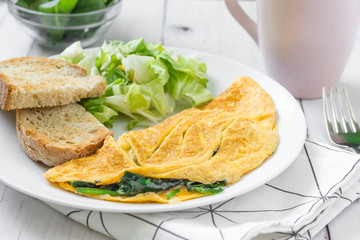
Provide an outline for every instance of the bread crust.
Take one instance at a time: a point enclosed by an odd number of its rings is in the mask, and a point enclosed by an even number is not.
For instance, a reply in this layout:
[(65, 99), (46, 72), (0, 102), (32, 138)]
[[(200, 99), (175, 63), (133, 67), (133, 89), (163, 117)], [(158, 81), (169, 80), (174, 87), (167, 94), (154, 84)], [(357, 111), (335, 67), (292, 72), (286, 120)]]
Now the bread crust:
[(10, 84), (5, 74), (4, 74), (0, 72), (0, 105), (3, 110), (10, 110), (9, 107), (9, 105), (12, 93), (13, 86)]
[[(10, 64), (15, 64), (15, 65), (24, 61), (25, 60), (33, 60), (39, 62), (40, 64), (45, 63), (49, 63), (50, 61), (50, 66), (52, 66), (57, 67), (59, 63), (65, 63), (70, 66), (80, 70), (81, 71), (83, 76), (85, 76), (88, 74), (87, 73), (86, 69), (78, 65), (73, 64), (69, 62), (63, 60), (55, 59), (44, 57), (30, 57), (26, 56), (28, 57), (23, 57), (13, 58), (0, 62), (0, 67), (1, 65)], [(6, 84), (11, 84), (11, 80), (10, 79), (6, 79), (8, 80), (4, 82), (8, 83)], [(42, 67), (41, 64), (40, 67)]]
[(92, 154), (98, 149), (102, 146), (105, 139), (107, 135), (114, 135), (111, 131), (104, 127), (96, 134), (93, 134), (91, 140), (85, 139), (87, 140), (79, 144), (69, 145), (64, 146), (53, 141), (43, 134), (41, 134), (38, 130), (27, 127), (23, 121), (27, 119), (23, 119), (21, 115), (21, 110), (16, 110), (16, 130), (19, 142), (24, 151), (32, 160), (41, 162), (50, 167), (62, 164), (70, 160), (78, 158), (87, 156)]
[(50, 143), (45, 139), (40, 136), (34, 131), (27, 131), (20, 123), (17, 127), (17, 133), (20, 144), (24, 151), (32, 160), (42, 162), (47, 166), (51, 167), (62, 164), (70, 160), (91, 155), (98, 149), (102, 146), (107, 135), (113, 135), (109, 133), (105, 134), (102, 138), (97, 139), (98, 141), (92, 144), (82, 146), (82, 147), (77, 149), (60, 147)]
[[(49, 59), (45, 57), (19, 57), (0, 62), (0, 105), (1, 109), (6, 110), (63, 105), (76, 102), (83, 98), (100, 96), (105, 93), (106, 85), (105, 80), (100, 76), (87, 76), (87, 72), (84, 68), (62, 60), (53, 59)], [(36, 84), (35, 86), (25, 80), (22, 80), (24, 76), (34, 78), (32, 74), (33, 72), (37, 73), (40, 78), (32, 79)], [(14, 73), (14, 68), (19, 68), (24, 66), (27, 70), (31, 69), (30, 73), (21, 71)], [(62, 79), (66, 83), (59, 87), (58, 79)], [(49, 72), (54, 72), (54, 76), (49, 77)], [(46, 92), (43, 88), (37, 86), (46, 86)], [(63, 93), (64, 97), (59, 97), (59, 93)], [(68, 71), (59, 71), (63, 69)]]

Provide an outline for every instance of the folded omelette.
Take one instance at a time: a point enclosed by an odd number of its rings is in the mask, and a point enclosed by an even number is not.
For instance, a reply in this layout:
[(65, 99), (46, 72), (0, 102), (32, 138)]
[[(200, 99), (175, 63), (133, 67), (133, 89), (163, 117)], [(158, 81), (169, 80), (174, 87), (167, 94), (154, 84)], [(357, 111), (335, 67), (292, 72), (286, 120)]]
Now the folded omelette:
[(44, 174), (47, 179), (66, 190), (90, 197), (106, 200), (125, 202), (145, 202), (174, 203), (221, 192), (224, 186), (236, 183), (243, 175), (260, 166), (275, 150), (278, 140), (275, 118), (276, 109), (271, 98), (255, 81), (248, 77), (242, 77), (235, 80), (233, 84), (223, 93), (203, 107), (187, 109), (167, 119), (158, 125), (141, 130), (125, 133), (119, 137), (117, 141), (108, 135), (103, 146), (95, 154), (84, 158), (75, 159), (50, 169)]

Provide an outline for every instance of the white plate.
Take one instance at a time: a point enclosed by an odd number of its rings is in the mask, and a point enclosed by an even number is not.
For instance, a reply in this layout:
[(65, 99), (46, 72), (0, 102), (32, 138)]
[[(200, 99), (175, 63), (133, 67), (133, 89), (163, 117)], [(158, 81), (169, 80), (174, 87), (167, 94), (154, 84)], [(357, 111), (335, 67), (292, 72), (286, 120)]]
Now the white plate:
[[(205, 53), (197, 52), (196, 57), (207, 63), (209, 81), (208, 86), (212, 93), (216, 96), (226, 89), (237, 76), (249, 76), (256, 80), (264, 90), (271, 95), (278, 111), (277, 118), (277, 123), (279, 134), (279, 143), (275, 153), (258, 168), (241, 178), (239, 182), (225, 189), (222, 193), (182, 202), (178, 204), (140, 204), (118, 203), (88, 198), (64, 191), (51, 185), (42, 175), (48, 169), (40, 163), (36, 163), (27, 157), (19, 145), (16, 133), (15, 116), (15, 111), (0, 111), (0, 180), (11, 187), (26, 194), (47, 202), (70, 207), (111, 212), (120, 212), (137, 213), (169, 211), (186, 209), (214, 203), (226, 200), (248, 192), (266, 183), (281, 173), (295, 160), (302, 148), (306, 134), (306, 125), (304, 115), (296, 100), (279, 84), (264, 74), (240, 63), (221, 57)], [(127, 120), (114, 126), (115, 135), (120, 135), (119, 131)], [(188, 55), (195, 52), (176, 48), (176, 52)]]

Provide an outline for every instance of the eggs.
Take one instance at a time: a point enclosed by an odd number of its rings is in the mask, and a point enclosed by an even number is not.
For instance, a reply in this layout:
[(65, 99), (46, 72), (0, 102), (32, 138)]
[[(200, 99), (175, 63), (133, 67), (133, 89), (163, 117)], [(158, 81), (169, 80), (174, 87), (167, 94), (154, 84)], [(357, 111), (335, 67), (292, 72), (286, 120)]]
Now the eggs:
[[(73, 181), (83, 181), (103, 185), (119, 182), (125, 171), (153, 178), (168, 178), (185, 179), (206, 184), (226, 180), (228, 184), (232, 184), (240, 180), (243, 175), (258, 167), (275, 151), (278, 140), (275, 118), (276, 109), (271, 98), (255, 81), (248, 77), (239, 77), (231, 86), (215, 99), (203, 107), (187, 109), (167, 119), (158, 125), (141, 130), (125, 133), (116, 141), (111, 137), (107, 137), (103, 146), (92, 156), (76, 159), (48, 170), (44, 175), (50, 181), (56, 183), (62, 188), (69, 191), (76, 192), (75, 188), (69, 184)], [(172, 190), (164, 190), (156, 193), (152, 192), (141, 193), (134, 196), (118, 196), (87, 194), (82, 194), (87, 196), (105, 200), (128, 202), (146, 202), (173, 203), (207, 195), (202, 193), (188, 190), (183, 186), (178, 188), (178, 193), (170, 199), (166, 197)]]

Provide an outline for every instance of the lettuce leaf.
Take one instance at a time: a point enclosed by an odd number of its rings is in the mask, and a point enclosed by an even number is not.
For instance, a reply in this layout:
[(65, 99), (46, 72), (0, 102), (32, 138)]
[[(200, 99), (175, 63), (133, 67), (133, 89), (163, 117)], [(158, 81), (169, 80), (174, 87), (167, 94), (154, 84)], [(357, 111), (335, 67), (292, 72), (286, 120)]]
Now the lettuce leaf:
[(114, 110), (122, 113), (134, 119), (138, 119), (136, 116), (131, 113), (130, 109), (126, 103), (124, 95), (116, 95), (118, 96), (114, 96), (106, 97), (106, 99), (105, 104)]
[(96, 54), (94, 53), (88, 53), (90, 54), (85, 54), (84, 57), (76, 64), (86, 69), (89, 76), (90, 75), (99, 75), (99, 73), (98, 69), (97, 69), (95, 64)]
[(164, 117), (167, 113), (171, 113), (173, 111), (168, 111), (172, 108), (168, 108), (166, 104), (166, 100), (165, 96), (164, 87), (160, 79), (155, 79), (149, 83), (142, 85), (142, 93), (146, 96), (150, 98), (151, 107), (155, 109)]
[(96, 105), (86, 108), (86, 110), (93, 114), (101, 123), (103, 123), (106, 127), (111, 128), (113, 127), (113, 122), (114, 122), (117, 115), (118, 115), (112, 108), (108, 107), (105, 105)]
[(206, 65), (206, 64), (194, 58), (183, 56), (179, 54), (176, 62), (169, 54), (165, 53), (161, 55), (161, 58), (168, 67), (173, 75), (177, 75), (181, 73), (183, 73), (187, 75), (192, 76), (195, 81), (199, 82), (202, 86), (206, 87), (206, 85), (208, 81), (207, 77), (205, 75), (207, 70)]
[(126, 75), (133, 81), (138, 84), (142, 84), (147, 83), (156, 78), (156, 74), (149, 68), (150, 61), (154, 60), (153, 57), (146, 56), (132, 55), (128, 55), (127, 57), (122, 59), (122, 65), (125, 70)]
[(57, 58), (62, 59), (81, 66), (87, 69), (88, 73), (94, 75), (102, 75), (106, 82), (107, 86), (105, 94), (99, 98), (87, 99), (82, 100), (80, 103), (100, 121), (107, 127), (111, 127), (118, 114), (121, 113), (130, 117), (135, 120), (128, 126), (133, 126), (137, 123), (142, 123), (146, 120), (156, 123), (168, 114), (173, 112), (177, 100), (184, 100), (189, 102), (192, 106), (197, 107), (206, 103), (213, 98), (211, 93), (206, 87), (208, 80), (206, 76), (207, 67), (204, 63), (192, 57), (178, 55), (177, 59), (173, 58), (170, 51), (163, 48), (162, 44), (146, 43), (143, 38), (139, 38), (126, 43), (119, 41), (104, 42), (97, 55), (85, 52), (81, 47), (80, 42), (76, 42), (63, 51)]
[(203, 86), (206, 87), (206, 85), (208, 81), (207, 77), (205, 76), (207, 69), (206, 64), (194, 58), (186, 56), (178, 55), (178, 62), (182, 67), (179, 71), (186, 73), (191, 76), (198, 82)]
[(84, 58), (86, 54), (84, 50), (82, 49), (80, 41), (77, 41), (73, 43), (62, 52), (56, 57), (55, 58), (60, 60), (64, 60), (69, 62), (73, 64), (77, 64), (78, 63)]
[(191, 103), (195, 107), (199, 107), (203, 105), (213, 98), (211, 92), (202, 85), (196, 81), (192, 76), (185, 74), (179, 74), (176, 76), (172, 76), (169, 80), (166, 86), (167, 91), (174, 99), (179, 100), (183, 99)]
[(164, 49), (161, 43), (160, 44), (146, 43), (143, 38), (139, 38), (128, 42), (129, 43), (124, 44), (119, 47), (119, 49), (123, 56), (127, 56), (131, 54), (133, 54), (145, 56), (150, 56), (155, 57), (159, 55)]
[(59, 55), (55, 58), (60, 60), (64, 60), (69, 62), (73, 64), (76, 64), (80, 66), (85, 68), (87, 71), (88, 75), (99, 75), (99, 72), (96, 67), (95, 62), (97, 55), (93, 52), (88, 53), (82, 49), (80, 40), (72, 44), (67, 48)]
[(126, 129), (128, 130), (132, 130), (134, 129), (136, 125), (141, 125), (147, 127), (151, 126), (149, 125), (150, 124), (144, 121), (136, 120), (132, 120), (126, 125)]

